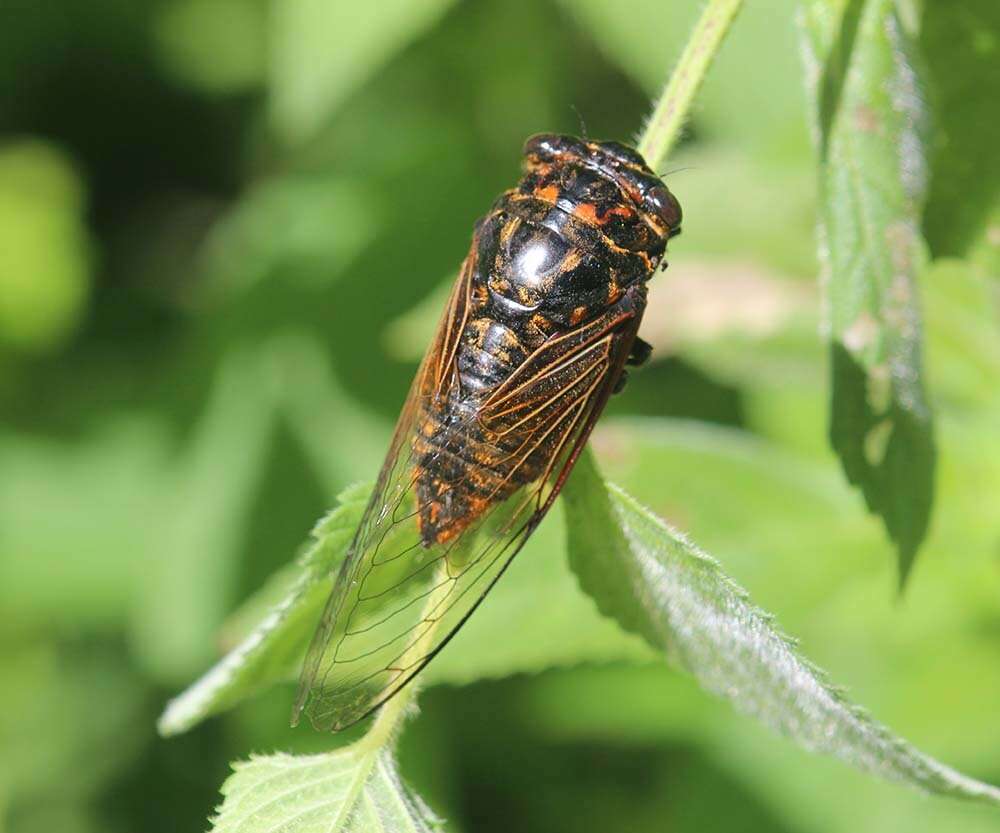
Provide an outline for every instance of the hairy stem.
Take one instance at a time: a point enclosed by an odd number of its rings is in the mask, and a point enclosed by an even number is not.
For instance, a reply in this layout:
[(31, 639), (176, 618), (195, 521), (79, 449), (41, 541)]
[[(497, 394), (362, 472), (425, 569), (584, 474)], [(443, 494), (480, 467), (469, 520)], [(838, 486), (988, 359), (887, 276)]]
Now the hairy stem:
[(730, 27), (743, 4), (743, 0), (709, 0), (689, 39), (682, 55), (643, 130), (637, 149), (652, 169), (657, 170), (668, 156), (678, 139), (695, 97)]
[[(419, 677), (405, 685), (381, 707), (369, 731), (358, 743), (368, 749), (375, 750), (391, 741), (409, 706), (419, 690)], [(398, 660), (400, 667), (404, 668), (418, 661), (430, 649), (438, 623), (433, 617), (436, 609), (447, 596), (451, 586), (448, 580), (449, 563), (447, 556), (436, 570), (434, 581), (437, 588), (426, 598), (421, 619), (430, 618), (429, 626)]]

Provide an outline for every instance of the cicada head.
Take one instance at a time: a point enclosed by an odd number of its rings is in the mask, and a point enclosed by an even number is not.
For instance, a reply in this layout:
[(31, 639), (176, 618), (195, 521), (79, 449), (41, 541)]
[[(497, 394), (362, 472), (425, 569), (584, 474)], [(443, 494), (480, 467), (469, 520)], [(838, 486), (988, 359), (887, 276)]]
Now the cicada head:
[(680, 231), (682, 212), (678, 201), (658, 176), (650, 169), (637, 151), (615, 141), (593, 142), (557, 134), (538, 134), (528, 139), (524, 147), (526, 179), (533, 179), (536, 193), (550, 196), (557, 206), (598, 226), (618, 245), (631, 251), (643, 251), (657, 258), (663, 253), (668, 239)]

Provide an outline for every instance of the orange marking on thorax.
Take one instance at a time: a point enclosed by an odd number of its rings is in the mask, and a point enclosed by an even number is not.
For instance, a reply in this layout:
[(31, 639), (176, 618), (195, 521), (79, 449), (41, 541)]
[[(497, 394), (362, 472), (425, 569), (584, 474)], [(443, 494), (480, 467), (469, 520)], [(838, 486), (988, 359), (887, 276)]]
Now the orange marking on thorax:
[(629, 220), (635, 216), (635, 212), (627, 205), (617, 205), (609, 209), (602, 215), (598, 215), (596, 203), (580, 203), (574, 209), (575, 216), (589, 223), (601, 226), (605, 225), (614, 216), (619, 216)]
[(626, 205), (617, 205), (610, 209), (609, 209), (601, 219), (602, 223), (607, 222), (607, 218), (612, 215), (620, 216), (626, 219), (632, 219), (635, 215), (635, 211), (630, 207)]
[(558, 199), (560, 191), (559, 187), (554, 184), (550, 184), (544, 187), (536, 189), (534, 193), (535, 197), (550, 203), (555, 204)]

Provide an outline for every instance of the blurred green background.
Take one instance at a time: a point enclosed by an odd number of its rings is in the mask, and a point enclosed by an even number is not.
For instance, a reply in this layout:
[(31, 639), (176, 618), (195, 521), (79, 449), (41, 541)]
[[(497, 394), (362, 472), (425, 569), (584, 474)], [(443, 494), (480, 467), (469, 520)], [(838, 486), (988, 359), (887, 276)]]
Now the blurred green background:
[[(164, 705), (226, 648), (225, 617), (292, 555), (344, 485), (375, 476), (395, 416), (477, 217), (516, 179), (522, 140), (535, 131), (580, 131), (576, 107), (591, 136), (631, 140), (682, 45), (700, 3), (393, 0), (366, 8), (325, 0), (6, 0), (0, 10), (0, 832), (202, 831), (232, 760), (271, 750), (321, 751), (337, 741), (286, 725), (292, 687), (273, 691), (176, 739), (158, 740), (153, 723)], [(657, 278), (642, 334), (655, 345), (654, 359), (613, 403), (593, 441), (605, 472), (707, 548), (861, 704), (931, 754), (982, 779), (1000, 784), (1000, 344), (995, 273), (1000, 222), (970, 230), (923, 274), (928, 373), (940, 441), (939, 488), (931, 532), (904, 598), (895, 598), (893, 551), (826, 449), (826, 355), (820, 341), (814, 229), (816, 195), (792, 2), (751, 4), (732, 32), (666, 180), (685, 207), (685, 234), (672, 244), (671, 269)], [(400, 742), (403, 775), (457, 831), (986, 831), (1000, 828), (995, 812), (917, 795), (796, 750), (614, 637), (581, 596), (580, 640), (553, 662), (504, 658), (537, 641), (561, 609), (518, 608), (517, 586), (570, 586), (553, 518), (463, 634), (439, 659), (442, 669)], [(478, 640), (476, 618), (508, 616), (510, 644)], [(480, 655), (489, 677), (463, 685), (463, 656)]]

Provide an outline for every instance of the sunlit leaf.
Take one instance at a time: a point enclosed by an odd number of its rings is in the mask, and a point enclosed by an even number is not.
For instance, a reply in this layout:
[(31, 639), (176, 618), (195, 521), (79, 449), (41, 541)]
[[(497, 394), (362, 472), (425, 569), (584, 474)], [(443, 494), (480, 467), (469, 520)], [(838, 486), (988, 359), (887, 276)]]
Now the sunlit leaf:
[[(754, 589), (762, 606), (779, 609), (783, 617), (809, 615), (837, 589), (865, 573), (881, 578), (886, 574), (869, 561), (881, 544), (878, 531), (863, 514), (854, 511), (854, 497), (827, 459), (817, 460), (745, 430), (684, 420), (633, 417), (605, 419), (590, 441), (602, 462), (602, 474), (622, 485), (656, 514), (695, 536), (709, 551), (725, 559), (729, 571)], [(808, 560), (800, 557), (802, 540), (813, 539)]]
[(402, 783), (391, 750), (365, 739), (356, 744), (328, 754), (304, 757), (281, 755), (254, 758), (234, 766), (235, 771), (221, 788), (225, 799), (213, 823), (213, 833), (403, 833), (415, 833), (443, 829), (441, 821)]
[(583, 586), (595, 599), (602, 610), (661, 649), (670, 659), (693, 674), (701, 686), (811, 750), (839, 757), (859, 768), (931, 792), (988, 801), (1000, 806), (1000, 789), (962, 775), (918, 751), (855, 706), (818, 669), (798, 654), (792, 641), (777, 629), (771, 617), (750, 602), (745, 592), (723, 573), (718, 564), (620, 489), (604, 485), (588, 455), (581, 458), (565, 490), (571, 560)]
[(806, 4), (803, 27), (820, 165), (821, 243), (833, 379), (830, 436), (849, 480), (861, 489), (870, 510), (880, 515), (898, 550), (900, 581), (904, 581), (928, 527), (932, 500), (935, 453), (930, 412), (923, 391), (921, 360), (921, 326), (916, 278), (924, 254), (918, 226), (926, 189), (926, 167), (924, 155), (925, 112), (912, 39), (892, 0), (816, 0)]

